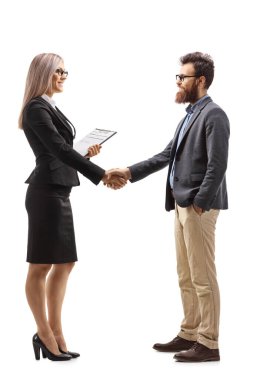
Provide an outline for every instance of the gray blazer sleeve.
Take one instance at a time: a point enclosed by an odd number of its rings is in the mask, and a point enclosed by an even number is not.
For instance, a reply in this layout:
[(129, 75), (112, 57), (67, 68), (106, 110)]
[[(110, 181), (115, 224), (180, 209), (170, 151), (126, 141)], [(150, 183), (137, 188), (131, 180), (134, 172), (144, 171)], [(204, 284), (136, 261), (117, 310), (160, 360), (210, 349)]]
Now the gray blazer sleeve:
[(225, 181), (225, 173), (227, 168), (228, 152), (229, 138), (230, 132), (229, 121), (224, 111), (216, 108), (208, 113), (206, 124), (206, 138), (207, 160), (207, 167), (205, 175), (198, 192), (194, 199), (194, 203), (198, 206), (206, 210), (210, 209), (214, 200), (222, 186), (223, 181)]
[(140, 162), (130, 166), (129, 167), (131, 174), (131, 178), (132, 176), (131, 182), (135, 182), (140, 180), (146, 177), (151, 174), (156, 172), (166, 167), (169, 163), (172, 143), (172, 140), (166, 147), (163, 151), (146, 160)]

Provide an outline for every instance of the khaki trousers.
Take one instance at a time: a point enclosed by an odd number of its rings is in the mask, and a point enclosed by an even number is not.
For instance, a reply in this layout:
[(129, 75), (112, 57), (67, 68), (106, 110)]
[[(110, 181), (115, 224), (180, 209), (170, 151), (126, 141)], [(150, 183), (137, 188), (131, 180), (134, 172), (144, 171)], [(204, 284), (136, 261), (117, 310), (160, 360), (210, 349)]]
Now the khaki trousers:
[(175, 235), (177, 259), (177, 268), (182, 301), (184, 313), (184, 318), (181, 324), (181, 329), (178, 335), (183, 338), (189, 340), (197, 341), (202, 344), (211, 349), (218, 349), (219, 320), (220, 306), (219, 289), (216, 276), (215, 257), (215, 227), (219, 210), (212, 210), (205, 212), (200, 216), (196, 213), (192, 205), (186, 208), (182, 208), (175, 204)]

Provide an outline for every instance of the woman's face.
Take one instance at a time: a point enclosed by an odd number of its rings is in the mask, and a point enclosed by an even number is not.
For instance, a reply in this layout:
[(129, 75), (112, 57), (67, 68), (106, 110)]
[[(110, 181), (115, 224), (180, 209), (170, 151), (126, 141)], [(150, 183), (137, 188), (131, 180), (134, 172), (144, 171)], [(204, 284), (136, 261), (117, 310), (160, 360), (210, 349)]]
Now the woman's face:
[(64, 88), (64, 83), (68, 75), (68, 73), (66, 70), (65, 72), (64, 63), (62, 60), (57, 68), (52, 78), (52, 93), (48, 96), (52, 96), (54, 93), (58, 93), (63, 92)]

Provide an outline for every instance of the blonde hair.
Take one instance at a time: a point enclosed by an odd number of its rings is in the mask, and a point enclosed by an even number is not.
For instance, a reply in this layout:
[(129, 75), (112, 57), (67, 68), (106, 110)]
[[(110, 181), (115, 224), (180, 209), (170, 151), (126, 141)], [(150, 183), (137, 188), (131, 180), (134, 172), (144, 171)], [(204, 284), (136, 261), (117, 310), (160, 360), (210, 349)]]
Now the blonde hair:
[(59, 65), (63, 60), (59, 55), (51, 53), (43, 53), (34, 57), (30, 65), (27, 76), (23, 101), (18, 121), (18, 125), (22, 130), (23, 111), (28, 102), (35, 97), (40, 96), (49, 91), (50, 93), (52, 90), (52, 77)]

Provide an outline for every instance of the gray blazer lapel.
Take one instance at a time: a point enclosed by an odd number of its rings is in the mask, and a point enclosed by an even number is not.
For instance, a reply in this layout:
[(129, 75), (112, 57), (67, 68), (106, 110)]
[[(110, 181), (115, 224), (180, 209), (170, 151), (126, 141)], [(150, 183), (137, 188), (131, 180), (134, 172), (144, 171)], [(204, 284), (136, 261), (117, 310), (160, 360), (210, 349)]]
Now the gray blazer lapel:
[(177, 143), (181, 128), (184, 122), (186, 115), (179, 123), (175, 132), (174, 139), (172, 147), (172, 152), (175, 146), (175, 148), (177, 147)]
[(198, 106), (197, 107), (195, 111), (194, 111), (192, 116), (184, 132), (183, 138), (182, 139), (179, 145), (180, 146), (182, 142), (183, 140), (184, 142), (185, 137), (200, 114), (202, 110), (208, 103), (212, 101), (211, 97), (208, 97)]
[(189, 122), (185, 129), (184, 134), (182, 139), (182, 141), (189, 130), (192, 126), (195, 121), (199, 115), (200, 114), (200, 110), (196, 110), (192, 115), (192, 117), (191, 117)]

